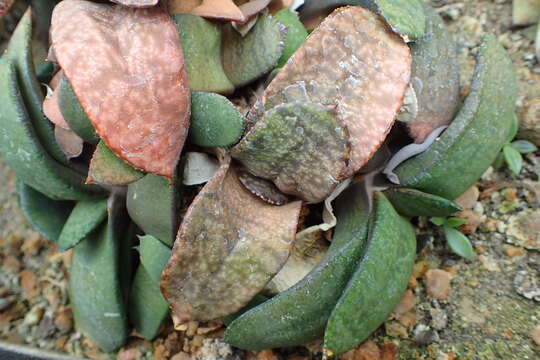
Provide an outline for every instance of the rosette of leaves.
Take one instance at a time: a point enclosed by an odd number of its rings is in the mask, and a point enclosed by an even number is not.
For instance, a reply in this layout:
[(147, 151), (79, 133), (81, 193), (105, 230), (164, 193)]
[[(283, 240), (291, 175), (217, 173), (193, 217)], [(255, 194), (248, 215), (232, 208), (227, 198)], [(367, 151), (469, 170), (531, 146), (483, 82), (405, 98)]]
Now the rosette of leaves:
[[(451, 201), (469, 188), (495, 159), (511, 133), (516, 87), (512, 64), (501, 45), (491, 35), (483, 39), (470, 93), (458, 111), (459, 86), (454, 43), (435, 12), (418, 0), (306, 1), (299, 18), (326, 17), (309, 36), (295, 13), (283, 8), (275, 17), (261, 11), (269, 2), (251, 1), (218, 14), (209, 0), (173, 16), (154, 1), (115, 1), (111, 3), (69, 0), (58, 3), (52, 14), (50, 63), (55, 70), (46, 77), (47, 91), (40, 87), (32, 60), (32, 24), (30, 11), (22, 18), (0, 63), (0, 85), (5, 105), (0, 112), (0, 151), (17, 176), (20, 203), (31, 224), (62, 250), (74, 249), (70, 276), (70, 295), (77, 327), (108, 352), (123, 345), (131, 325), (146, 339), (155, 337), (169, 312), (177, 327), (191, 321), (223, 320), (228, 326), (224, 340), (243, 349), (258, 349), (301, 344), (324, 336), (325, 355), (338, 355), (358, 345), (387, 318), (405, 289), (415, 259), (415, 232), (405, 216), (448, 217), (460, 209)], [(330, 246), (308, 262), (296, 253), (335, 226)], [(310, 227), (309, 212), (316, 213), (323, 207), (323, 224)], [(279, 293), (267, 293), (271, 281)], [(398, 129), (405, 126), (410, 137)]]

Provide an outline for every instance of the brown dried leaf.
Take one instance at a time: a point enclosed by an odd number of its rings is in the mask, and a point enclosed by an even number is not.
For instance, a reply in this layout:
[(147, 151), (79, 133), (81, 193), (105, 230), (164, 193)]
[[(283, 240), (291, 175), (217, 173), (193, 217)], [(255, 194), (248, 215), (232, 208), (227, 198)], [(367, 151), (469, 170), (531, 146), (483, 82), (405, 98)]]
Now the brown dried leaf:
[(232, 0), (203, 0), (202, 4), (197, 7), (191, 11), (191, 13), (205, 18), (236, 21), (239, 22), (244, 22), (247, 20), (240, 9), (236, 6)]
[(218, 318), (235, 312), (249, 302), (279, 270), (287, 260), (295, 237), (301, 202), (297, 201), (283, 206), (275, 206), (268, 204), (249, 193), (240, 183), (233, 169), (224, 164), (210, 181), (197, 196), (189, 208), (180, 227), (171, 258), (164, 270), (161, 281), (162, 293), (170, 305), (176, 325), (192, 320), (206, 321)]
[(52, 19), (52, 44), (57, 58), (96, 131), (114, 153), (134, 167), (152, 173), (172, 178), (188, 130), (190, 111), (190, 98), (183, 58), (175, 25), (168, 14), (159, 7), (139, 9), (101, 4), (80, 0), (62, 1), (55, 8)]
[(239, 8), (241, 11), (246, 20), (257, 14), (263, 10), (268, 6), (271, 1), (272, 0), (253, 0), (239, 6)]
[(298, 50), (278, 74), (266, 90), (262, 100), (267, 110), (279, 104), (297, 101), (307, 101), (335, 107), (339, 118), (348, 128), (351, 138), (351, 158), (346, 176), (350, 176), (364, 165), (373, 155), (381, 145), (392, 126), (400, 108), (409, 81), (411, 69), (411, 57), (409, 48), (399, 36), (392, 32), (381, 18), (370, 11), (361, 7), (342, 7), (333, 12), (307, 39), (303, 46)]
[(132, 7), (142, 8), (143, 7), (151, 7), (156, 5), (160, 1), (158, 0), (109, 0), (111, 1), (125, 6)]

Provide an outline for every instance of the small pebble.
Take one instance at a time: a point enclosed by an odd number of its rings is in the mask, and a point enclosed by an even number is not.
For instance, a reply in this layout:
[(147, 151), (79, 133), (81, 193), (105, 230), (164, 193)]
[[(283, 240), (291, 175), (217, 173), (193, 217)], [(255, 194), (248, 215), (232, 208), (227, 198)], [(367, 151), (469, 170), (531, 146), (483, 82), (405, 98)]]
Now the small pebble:
[(510, 246), (503, 248), (503, 251), (506, 255), (507, 256), (511, 258), (522, 255), (524, 255), (528, 252), (527, 251), (521, 248), (514, 247)]
[(537, 346), (540, 346), (540, 324), (533, 329), (532, 336), (533, 340)]
[(416, 304), (416, 299), (412, 291), (411, 290), (407, 290), (402, 297), (400, 301), (394, 310), (394, 313), (401, 315), (406, 313), (413, 309)]
[(14, 300), (14, 298), (12, 297), (7, 297), (5, 298), (0, 298), (0, 312), (1, 312), (9, 308), (13, 304)]
[(424, 277), (424, 281), (426, 285), (426, 289), (429, 296), (441, 300), (446, 299), (449, 293), (450, 289), (450, 285), (452, 277), (451, 274), (443, 270), (437, 269), (427, 270)]
[(44, 313), (44, 309), (43, 308), (39, 306), (35, 306), (25, 315), (23, 323), (26, 325), (30, 326), (38, 324), (42, 317)]
[(413, 339), (414, 342), (421, 345), (428, 345), (439, 340), (439, 336), (437, 332), (431, 329), (428, 326), (421, 324), (415, 328)]

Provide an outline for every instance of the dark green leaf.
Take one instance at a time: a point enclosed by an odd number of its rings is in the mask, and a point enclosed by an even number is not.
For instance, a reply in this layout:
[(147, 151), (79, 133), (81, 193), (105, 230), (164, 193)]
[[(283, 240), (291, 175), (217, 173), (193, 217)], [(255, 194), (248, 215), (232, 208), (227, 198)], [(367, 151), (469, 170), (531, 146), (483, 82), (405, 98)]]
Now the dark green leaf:
[(538, 148), (532, 143), (526, 140), (516, 140), (510, 144), (513, 148), (522, 154), (526, 154), (534, 152), (538, 150)]
[(294, 12), (288, 9), (283, 9), (273, 16), (276, 19), (287, 28), (287, 33), (283, 53), (278, 62), (277, 67), (282, 67), (294, 53), (303, 43), (307, 37), (308, 33), (298, 18), (298, 15)]
[(58, 240), (59, 249), (62, 251), (68, 250), (85, 238), (101, 224), (107, 215), (107, 199), (102, 200), (95, 200), (79, 201), (71, 213), (64, 226)]

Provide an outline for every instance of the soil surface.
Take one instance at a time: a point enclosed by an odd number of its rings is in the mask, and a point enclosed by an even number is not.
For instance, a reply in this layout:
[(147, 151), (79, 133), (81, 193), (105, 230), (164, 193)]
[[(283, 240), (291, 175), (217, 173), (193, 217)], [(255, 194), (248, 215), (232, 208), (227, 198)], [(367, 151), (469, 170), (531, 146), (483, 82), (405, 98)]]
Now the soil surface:
[[(465, 260), (454, 255), (449, 251), (439, 230), (422, 217), (416, 221), (420, 249), (414, 273), (405, 296), (388, 321), (364, 344), (342, 357), (346, 359), (428, 359), (439, 360), (462, 359), (540, 359), (540, 353), (540, 168), (540, 157), (539, 153), (526, 155), (521, 176), (515, 176), (505, 167), (488, 170), (478, 184), (460, 201), (465, 209), (459, 216), (468, 220), (461, 230), (468, 234), (476, 253), (475, 259)], [(192, 322), (182, 331), (173, 331), (171, 323), (165, 324), (158, 338), (151, 342), (132, 336), (128, 344), (116, 354), (104, 354), (89, 340), (75, 330), (67, 295), (67, 271), (70, 261), (70, 253), (58, 253), (54, 247), (30, 228), (17, 204), (14, 175), (0, 158), (0, 333), (0, 340), (67, 353), (79, 358), (102, 359), (293, 359), (320, 359), (321, 344), (317, 341), (304, 347), (252, 353), (236, 350), (221, 342), (223, 328)], [(540, 66), (535, 57), (530, 28), (512, 28), (511, 0), (469, 0), (465, 1), (432, 1), (458, 39), (462, 67), (462, 84), (465, 90), (474, 67), (474, 56), (482, 34), (489, 32), (496, 34), (509, 51), (518, 71), (520, 90), (518, 104), (521, 108), (530, 101), (540, 97)]]

